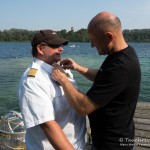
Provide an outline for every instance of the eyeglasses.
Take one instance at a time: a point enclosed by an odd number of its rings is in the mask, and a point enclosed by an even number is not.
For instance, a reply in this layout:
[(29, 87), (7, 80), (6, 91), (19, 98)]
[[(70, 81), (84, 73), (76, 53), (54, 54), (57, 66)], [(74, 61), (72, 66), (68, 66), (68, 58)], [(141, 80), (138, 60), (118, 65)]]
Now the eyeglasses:
[(47, 46), (54, 49), (56, 48), (63, 47), (63, 45), (58, 45), (48, 44), (50, 45), (45, 45)]

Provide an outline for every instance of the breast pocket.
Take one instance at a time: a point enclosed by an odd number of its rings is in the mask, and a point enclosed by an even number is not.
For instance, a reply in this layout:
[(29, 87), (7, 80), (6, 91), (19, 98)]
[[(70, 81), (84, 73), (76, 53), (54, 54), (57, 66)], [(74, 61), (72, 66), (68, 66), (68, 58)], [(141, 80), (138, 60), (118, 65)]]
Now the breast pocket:
[(69, 102), (67, 100), (63, 90), (61, 86), (55, 86), (52, 93), (53, 99), (53, 103), (52, 101), (55, 112), (56, 116), (57, 114), (58, 113), (64, 113), (64, 111), (67, 111), (70, 107)]

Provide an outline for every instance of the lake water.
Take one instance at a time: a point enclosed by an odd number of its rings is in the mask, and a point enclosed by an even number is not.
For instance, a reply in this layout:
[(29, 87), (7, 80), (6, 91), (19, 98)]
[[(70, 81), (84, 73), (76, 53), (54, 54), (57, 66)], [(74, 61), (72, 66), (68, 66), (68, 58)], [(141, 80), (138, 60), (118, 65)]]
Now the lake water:
[[(2, 115), (6, 113), (11, 110), (14, 110), (19, 111), (19, 106), (16, 93), (18, 84), (19, 81), (21, 76), (25, 70), (32, 61), (31, 51), (31, 47), (30, 43), (2, 43), (4, 42), (0, 43), (0, 115)], [(63, 50), (62, 58), (65, 58), (70, 57), (77, 61), (79, 63), (85, 66), (95, 68), (99, 68), (106, 56), (102, 56), (98, 55), (97, 50), (90, 47), (90, 43), (70, 43), (70, 44), (64, 47), (64, 52)], [(150, 43), (128, 43), (135, 48), (140, 62), (142, 74), (141, 88), (140, 90), (139, 101), (149, 101), (150, 103)], [(74, 77), (77, 82), (79, 87), (81, 91), (86, 92), (90, 87), (92, 83), (77, 73), (73, 71)], [(75, 47), (70, 47), (71, 45), (75, 45)]]

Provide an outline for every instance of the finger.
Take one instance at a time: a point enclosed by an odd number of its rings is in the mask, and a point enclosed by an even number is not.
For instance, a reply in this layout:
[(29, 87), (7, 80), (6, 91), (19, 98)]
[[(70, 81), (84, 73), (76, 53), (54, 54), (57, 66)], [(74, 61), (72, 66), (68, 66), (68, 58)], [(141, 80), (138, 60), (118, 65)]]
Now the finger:
[(66, 65), (70, 63), (71, 62), (70, 59), (64, 59), (60, 61), (60, 65)]
[(63, 65), (63, 67), (62, 65), (63, 69), (71, 69), (71, 66), (69, 65)]

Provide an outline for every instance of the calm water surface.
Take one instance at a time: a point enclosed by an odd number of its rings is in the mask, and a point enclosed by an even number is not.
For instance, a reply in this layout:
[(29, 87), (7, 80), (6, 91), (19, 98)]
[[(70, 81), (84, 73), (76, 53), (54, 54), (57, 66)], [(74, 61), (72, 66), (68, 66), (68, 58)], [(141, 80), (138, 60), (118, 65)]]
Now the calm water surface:
[[(31, 51), (31, 47), (30, 43), (0, 43), (0, 115), (2, 115), (6, 113), (11, 110), (14, 110), (19, 111), (19, 107), (17, 98), (16, 94), (18, 83), (22, 74), (28, 66), (32, 61)], [(96, 50), (91, 48), (89, 43), (70, 43), (68, 46), (64, 47), (64, 51), (62, 55), (63, 58), (71, 57), (79, 63), (86, 66), (95, 68), (99, 68), (105, 58), (105, 56), (99, 56)], [(135, 48), (141, 65), (142, 75), (141, 88), (139, 97), (139, 101), (150, 101), (150, 43), (128, 43)], [(73, 72), (75, 78), (77, 82), (80, 89), (81, 90), (85, 92), (88, 90), (92, 83), (77, 73)], [(77, 46), (73, 47), (69, 47), (74, 44)]]

